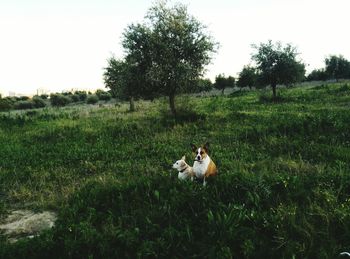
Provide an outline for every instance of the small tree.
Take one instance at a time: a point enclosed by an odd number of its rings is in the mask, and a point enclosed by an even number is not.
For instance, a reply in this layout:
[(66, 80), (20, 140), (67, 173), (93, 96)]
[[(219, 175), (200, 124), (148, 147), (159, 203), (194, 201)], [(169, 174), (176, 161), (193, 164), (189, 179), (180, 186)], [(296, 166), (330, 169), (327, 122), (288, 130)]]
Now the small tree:
[(105, 101), (109, 101), (112, 97), (110, 93), (102, 90), (100, 89), (99, 89), (94, 93), (98, 96), (99, 100)]
[(124, 34), (123, 46), (127, 54), (126, 60), (130, 64), (134, 64), (134, 69), (147, 78), (147, 88), (145, 91), (154, 95), (162, 94), (168, 96), (169, 100), (169, 104), (172, 114), (176, 116), (175, 97), (177, 93), (184, 92), (193, 86), (193, 82), (203, 74), (204, 68), (209, 63), (216, 44), (206, 32), (204, 26), (192, 16), (188, 14), (186, 6), (179, 4), (172, 7), (168, 7), (165, 2), (160, 2), (151, 7), (146, 17), (146, 23), (129, 26)]
[(75, 91), (74, 94), (75, 95), (79, 97), (79, 101), (85, 101), (87, 97), (87, 92), (85, 91)]
[(212, 90), (213, 84), (210, 79), (205, 79), (199, 78), (196, 82), (196, 88), (195, 92), (207, 92), (211, 90)]
[(325, 63), (326, 67), (325, 70), (330, 79), (336, 79), (337, 82), (340, 78), (344, 78), (342, 79), (350, 78), (350, 62), (347, 60), (341, 55), (338, 56), (332, 55), (325, 59)]
[(47, 104), (46, 103), (42, 98), (38, 96), (34, 96), (32, 99), (33, 104), (34, 102), (34, 107), (37, 108), (41, 108), (46, 107)]
[(262, 43), (258, 46), (256, 45), (252, 45), (255, 50), (256, 48), (256, 53), (252, 54), (252, 59), (256, 62), (258, 71), (261, 75), (261, 77), (265, 85), (271, 85), (273, 93), (273, 97), (276, 98), (276, 90), (277, 84), (290, 84), (298, 82), (304, 80), (305, 70), (305, 65), (301, 61), (297, 60), (298, 54), (296, 48), (289, 44), (283, 47), (280, 42), (273, 44), (271, 40), (266, 43)]
[(70, 103), (72, 102), (71, 98), (62, 94), (57, 94), (51, 94), (50, 97), (50, 101), (52, 106), (60, 107), (65, 106)]
[(89, 95), (86, 100), (87, 104), (96, 104), (99, 100), (98, 96), (94, 94), (93, 95)]
[(123, 60), (118, 60), (113, 57), (108, 60), (109, 66), (105, 68), (104, 79), (105, 84), (107, 88), (111, 89), (113, 95), (121, 99), (128, 99), (130, 103), (130, 111), (135, 111), (134, 98), (139, 96), (141, 92), (139, 89), (139, 80), (134, 79), (139, 75), (136, 73), (132, 73), (134, 72), (132, 64), (127, 63), (127, 61)]
[(326, 69), (317, 69), (313, 70), (307, 77), (306, 80), (309, 81), (324, 81), (328, 79), (328, 75), (326, 71), (324, 70)]
[(241, 88), (244, 87), (249, 87), (251, 90), (251, 87), (256, 85), (257, 81), (257, 75), (256, 70), (254, 67), (248, 66), (244, 66), (242, 70), (239, 74), (239, 77), (237, 82), (237, 86)]
[(235, 85), (235, 78), (231, 76), (230, 76), (226, 78), (224, 74), (218, 74), (220, 75), (216, 76), (214, 86), (215, 88), (221, 90), (223, 96), (225, 88), (230, 87), (234, 87)]
[(7, 111), (13, 109), (14, 107), (15, 100), (13, 98), (9, 97), (4, 97), (6, 98), (1, 98), (0, 101), (0, 111)]

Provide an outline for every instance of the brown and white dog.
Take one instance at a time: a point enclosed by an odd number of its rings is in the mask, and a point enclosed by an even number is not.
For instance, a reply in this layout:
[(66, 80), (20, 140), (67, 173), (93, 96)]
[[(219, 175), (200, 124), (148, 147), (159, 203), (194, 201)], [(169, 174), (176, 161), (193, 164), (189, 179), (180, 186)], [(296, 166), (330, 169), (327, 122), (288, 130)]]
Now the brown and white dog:
[(200, 179), (203, 179), (203, 184), (205, 187), (206, 183), (206, 178), (217, 175), (218, 171), (216, 166), (214, 162), (211, 159), (208, 154), (209, 147), (209, 143), (207, 143), (201, 147), (196, 147), (196, 145), (192, 144), (191, 145), (193, 153), (195, 153), (195, 157), (193, 166), (193, 170), (196, 177)]
[(173, 168), (178, 170), (178, 178), (181, 180), (185, 180), (189, 178), (190, 177), (193, 182), (193, 180), (194, 175), (193, 168), (186, 163), (185, 159), (186, 159), (184, 155), (180, 160), (177, 161), (173, 164)]

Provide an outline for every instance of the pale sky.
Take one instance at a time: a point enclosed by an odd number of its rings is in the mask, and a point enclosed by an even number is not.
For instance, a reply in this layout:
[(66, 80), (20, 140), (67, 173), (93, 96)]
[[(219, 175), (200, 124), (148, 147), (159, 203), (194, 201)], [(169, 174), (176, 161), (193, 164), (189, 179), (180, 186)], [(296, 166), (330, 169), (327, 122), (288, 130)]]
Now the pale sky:
[[(103, 89), (103, 68), (107, 66), (107, 60), (113, 54), (117, 57), (122, 57), (121, 39), (122, 33), (128, 24), (142, 21), (145, 14), (154, 1), (147, 0), (0, 0), (0, 93), (7, 95), (9, 91), (31, 95), (38, 89), (43, 88), (53, 92), (72, 89)], [(208, 69), (207, 76), (213, 80), (218, 73), (236, 76), (243, 66), (249, 64), (252, 51), (251, 45), (270, 40), (291, 43), (298, 47), (302, 59), (307, 65), (307, 71), (324, 66), (324, 58), (330, 54), (341, 54), (350, 61), (350, 37), (349, 30), (350, 0), (191, 0), (177, 1), (188, 5), (189, 12), (207, 25), (212, 35), (220, 44), (219, 50)]]

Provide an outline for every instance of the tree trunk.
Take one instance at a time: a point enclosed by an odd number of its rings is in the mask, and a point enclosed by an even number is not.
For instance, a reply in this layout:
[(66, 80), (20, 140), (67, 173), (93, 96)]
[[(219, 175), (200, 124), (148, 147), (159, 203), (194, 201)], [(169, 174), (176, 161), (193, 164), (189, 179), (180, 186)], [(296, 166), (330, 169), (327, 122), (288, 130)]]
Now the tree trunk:
[(222, 95), (224, 95), (224, 92), (225, 88), (222, 88)]
[(176, 116), (175, 100), (175, 94), (170, 94), (169, 97), (169, 103), (172, 115)]
[(131, 96), (129, 102), (130, 102), (130, 106), (129, 110), (130, 112), (134, 112), (135, 111), (135, 107), (134, 98), (135, 97)]
[(272, 83), (271, 85), (273, 93), (273, 99), (276, 99), (276, 83)]

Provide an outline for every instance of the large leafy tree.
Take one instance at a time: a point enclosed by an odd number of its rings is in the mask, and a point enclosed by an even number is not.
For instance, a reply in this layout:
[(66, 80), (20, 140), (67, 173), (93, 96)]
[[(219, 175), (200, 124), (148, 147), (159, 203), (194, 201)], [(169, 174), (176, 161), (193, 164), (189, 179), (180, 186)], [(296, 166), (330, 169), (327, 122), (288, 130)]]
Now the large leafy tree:
[(237, 86), (241, 88), (243, 87), (247, 87), (252, 88), (250, 87), (255, 86), (257, 81), (257, 77), (256, 68), (255, 68), (251, 66), (244, 66), (242, 70), (239, 74), (239, 77), (237, 82)]
[(329, 78), (339, 80), (337, 79), (344, 78), (350, 78), (350, 62), (347, 60), (341, 55), (337, 56), (335, 55), (331, 55), (325, 59), (325, 63), (326, 67), (325, 69), (326, 73), (329, 77)]
[(260, 43), (260, 45), (253, 45), (253, 47), (257, 52), (252, 54), (252, 58), (256, 63), (258, 72), (261, 76), (262, 82), (266, 85), (271, 85), (273, 93), (273, 97), (276, 98), (276, 90), (277, 84), (292, 84), (303, 80), (305, 75), (305, 65), (299, 60), (297, 58), (299, 54), (296, 49), (290, 43), (283, 47), (280, 42), (274, 43), (271, 40), (266, 43)]
[(141, 68), (137, 71), (147, 79), (147, 89), (143, 89), (151, 94), (156, 95), (160, 94), (168, 96), (171, 112), (176, 116), (175, 98), (176, 94), (187, 91), (193, 86), (195, 81), (203, 74), (205, 66), (210, 62), (212, 54), (214, 53), (216, 44), (211, 37), (206, 31), (206, 27), (187, 12), (187, 7), (179, 3), (172, 7), (168, 7), (166, 2), (159, 2), (149, 9), (149, 11), (145, 18), (147, 20), (142, 24), (134, 24), (128, 27), (124, 34), (123, 45), (128, 59), (132, 60), (136, 67)]

